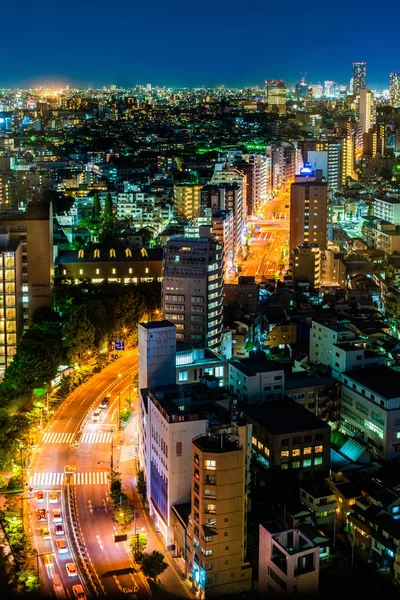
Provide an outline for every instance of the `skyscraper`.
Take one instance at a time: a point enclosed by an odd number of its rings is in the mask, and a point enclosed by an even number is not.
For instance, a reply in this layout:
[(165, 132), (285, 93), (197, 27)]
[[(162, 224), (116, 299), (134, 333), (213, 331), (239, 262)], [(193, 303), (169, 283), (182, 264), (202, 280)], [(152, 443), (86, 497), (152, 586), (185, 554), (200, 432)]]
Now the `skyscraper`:
[(280, 80), (268, 80), (266, 82), (267, 96), (268, 108), (268, 112), (273, 112), (279, 114), (286, 114), (286, 88), (284, 83)]
[(395, 73), (390, 73), (390, 102), (392, 107), (400, 107), (400, 72)]
[(366, 70), (367, 62), (353, 62), (353, 94), (358, 95), (361, 89), (366, 89)]
[(165, 247), (162, 292), (163, 314), (165, 319), (173, 322), (177, 329), (177, 340), (196, 342), (219, 353), (221, 347), (222, 333), (222, 282), (223, 252), (222, 248), (211, 234), (209, 227), (200, 226), (200, 237), (172, 236)]
[(373, 127), (375, 122), (374, 105), (374, 101), (372, 92), (366, 89), (361, 89), (359, 93), (360, 98), (359, 101), (359, 120), (361, 128), (363, 134), (369, 132)]
[(312, 244), (317, 244), (321, 250), (325, 250), (327, 245), (328, 190), (328, 183), (322, 179), (322, 172), (318, 171), (314, 172), (310, 165), (305, 165), (291, 186), (290, 217), (290, 251), (305, 242)]

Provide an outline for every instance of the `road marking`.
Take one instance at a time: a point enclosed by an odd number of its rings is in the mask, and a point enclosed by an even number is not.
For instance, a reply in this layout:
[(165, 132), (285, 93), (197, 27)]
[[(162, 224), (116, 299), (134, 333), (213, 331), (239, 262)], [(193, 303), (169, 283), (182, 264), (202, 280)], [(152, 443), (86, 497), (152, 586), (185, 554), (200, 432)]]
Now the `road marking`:
[[(77, 472), (71, 477), (69, 483), (76, 485), (108, 485), (108, 471), (98, 471), (96, 472)], [(29, 485), (33, 487), (61, 485), (64, 481), (65, 475), (64, 473), (34, 473), (30, 478)]]
[(83, 444), (88, 444), (107, 443), (111, 443), (113, 438), (113, 434), (109, 432), (84, 432), (82, 436), (80, 443)]
[(43, 443), (51, 443), (55, 444), (66, 443), (66, 444), (71, 442), (74, 436), (74, 433), (64, 432), (55, 432), (51, 433), (46, 433), (43, 437)]

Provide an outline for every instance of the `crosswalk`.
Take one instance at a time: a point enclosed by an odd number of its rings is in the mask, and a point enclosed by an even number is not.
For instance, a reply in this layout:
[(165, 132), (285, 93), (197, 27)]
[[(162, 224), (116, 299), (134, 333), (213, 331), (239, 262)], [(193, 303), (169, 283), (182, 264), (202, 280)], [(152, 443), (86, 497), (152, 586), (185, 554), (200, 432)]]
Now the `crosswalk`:
[(33, 487), (41, 487), (59, 485), (65, 482), (75, 485), (108, 485), (108, 481), (109, 471), (99, 471), (97, 472), (78, 472), (68, 477), (63, 473), (34, 473), (30, 478), (29, 485)]
[[(94, 444), (101, 443), (111, 443), (113, 436), (113, 432), (84, 432), (80, 439), (80, 443)], [(54, 444), (70, 444), (74, 440), (75, 434), (66, 432), (54, 432), (52, 433), (46, 433), (43, 437), (43, 443)]]
[(121, 448), (120, 458), (120, 462), (130, 460), (136, 457), (137, 455), (137, 444), (133, 443), (131, 444), (124, 444)]

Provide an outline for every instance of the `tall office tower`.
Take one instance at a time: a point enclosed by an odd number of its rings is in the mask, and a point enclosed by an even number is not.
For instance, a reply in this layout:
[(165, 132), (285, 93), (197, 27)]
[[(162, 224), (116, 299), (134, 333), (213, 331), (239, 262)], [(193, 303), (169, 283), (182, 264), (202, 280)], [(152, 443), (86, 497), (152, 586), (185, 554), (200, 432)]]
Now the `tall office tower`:
[(266, 82), (267, 96), (268, 108), (268, 112), (279, 114), (286, 114), (286, 87), (282, 80), (268, 80)]
[(51, 290), (54, 270), (53, 255), (53, 221), (51, 204), (40, 202), (29, 202), (26, 211), (14, 211), (4, 212), (1, 217), (1, 224), (2, 228), (20, 238), (22, 243), (22, 275), (24, 320), (25, 326), (36, 309), (45, 306), (51, 306), (52, 294)]
[[(139, 323), (138, 327), (139, 389), (158, 387), (162, 386), (175, 385), (176, 381), (176, 326), (172, 323), (168, 321), (158, 321), (154, 322), (149, 322)], [(175, 295), (171, 302), (178, 302), (179, 295)]]
[(22, 244), (20, 239), (16, 236), (11, 236), (8, 232), (0, 233), (0, 278), (1, 284), (0, 307), (0, 379), (3, 378), (5, 369), (10, 363), (16, 351), (16, 347), (23, 330), (22, 280)]
[(361, 128), (363, 134), (369, 132), (373, 127), (375, 123), (375, 118), (374, 101), (372, 92), (366, 89), (361, 89), (359, 95), (359, 120)]
[(353, 95), (358, 95), (361, 89), (366, 89), (366, 72), (367, 62), (353, 62)]
[(252, 446), (247, 437), (252, 429), (248, 426), (237, 426), (238, 435), (235, 440), (223, 433), (200, 436), (192, 440), (192, 463), (191, 510), (187, 532), (186, 563), (197, 594), (203, 598), (220, 595), (242, 593), (250, 590), (252, 583), (252, 568), (246, 560), (248, 483), (248, 466), (251, 460), (247, 449)]
[(177, 329), (177, 340), (194, 341), (217, 352), (220, 352), (222, 336), (222, 323), (223, 281), (222, 277), (223, 257), (223, 250), (212, 235), (209, 227), (201, 226), (199, 232), (201, 237), (172, 236), (165, 247), (162, 290), (163, 315), (165, 319), (173, 322)]
[(400, 107), (400, 72), (395, 73), (390, 73), (390, 102), (392, 107)]
[(295, 90), (296, 92), (296, 96), (298, 100), (303, 100), (301, 99), (307, 98), (308, 92), (308, 85), (304, 76), (303, 78), (302, 76), (300, 84), (296, 84)]
[(317, 244), (321, 250), (325, 250), (327, 245), (328, 194), (328, 183), (322, 179), (322, 174), (320, 171), (314, 172), (310, 165), (305, 165), (291, 186), (290, 217), (290, 251), (304, 243)]
[(174, 186), (174, 208), (176, 216), (180, 218), (189, 219), (197, 218), (199, 209), (199, 193), (203, 186), (196, 184), (178, 184)]
[(327, 80), (324, 83), (324, 95), (328, 98), (335, 98), (339, 96), (340, 88), (339, 84), (333, 81)]

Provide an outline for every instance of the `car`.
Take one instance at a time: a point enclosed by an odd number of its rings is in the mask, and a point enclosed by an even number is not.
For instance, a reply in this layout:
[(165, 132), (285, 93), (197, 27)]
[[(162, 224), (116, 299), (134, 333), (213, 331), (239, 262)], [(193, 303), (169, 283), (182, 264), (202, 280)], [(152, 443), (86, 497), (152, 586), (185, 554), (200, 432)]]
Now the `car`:
[(79, 600), (86, 600), (86, 596), (84, 592), (83, 588), (81, 585), (77, 584), (72, 587), (73, 592), (75, 597)]
[(44, 502), (44, 493), (41, 491), (37, 491), (35, 494), (35, 498), (37, 502)]
[(68, 474), (72, 474), (76, 472), (76, 466), (74, 465), (66, 465), (64, 471), (64, 473), (68, 475)]
[(51, 539), (51, 536), (49, 528), (46, 526), (44, 526), (40, 528), (40, 532), (43, 540), (47, 540)]
[(96, 409), (93, 413), (91, 419), (92, 417), (92, 421), (98, 421), (100, 417), (101, 413), (101, 411), (100, 409)]
[(50, 492), (49, 497), (49, 503), (57, 503), (58, 501), (58, 497), (56, 492)]
[(100, 402), (100, 408), (104, 409), (108, 407), (110, 403), (110, 398), (111, 397), (107, 396)]
[(62, 521), (62, 516), (61, 512), (58, 508), (52, 510), (53, 520), (54, 523), (61, 523)]
[(77, 576), (77, 570), (75, 565), (73, 564), (75, 563), (67, 563), (65, 566), (68, 577), (73, 577)]
[(43, 556), (43, 561), (47, 569), (51, 569), (53, 565), (53, 553), (49, 552), (51, 553), (45, 553)]
[(68, 548), (65, 540), (63, 539), (57, 539), (56, 542), (57, 549), (60, 554), (62, 553), (66, 553), (68, 552)]
[(56, 526), (55, 524), (54, 531), (55, 535), (64, 535), (64, 533), (65, 533), (63, 528), (62, 525), (58, 524)]
[(47, 514), (45, 509), (44, 508), (42, 509), (38, 509), (36, 512), (38, 521), (47, 521)]

